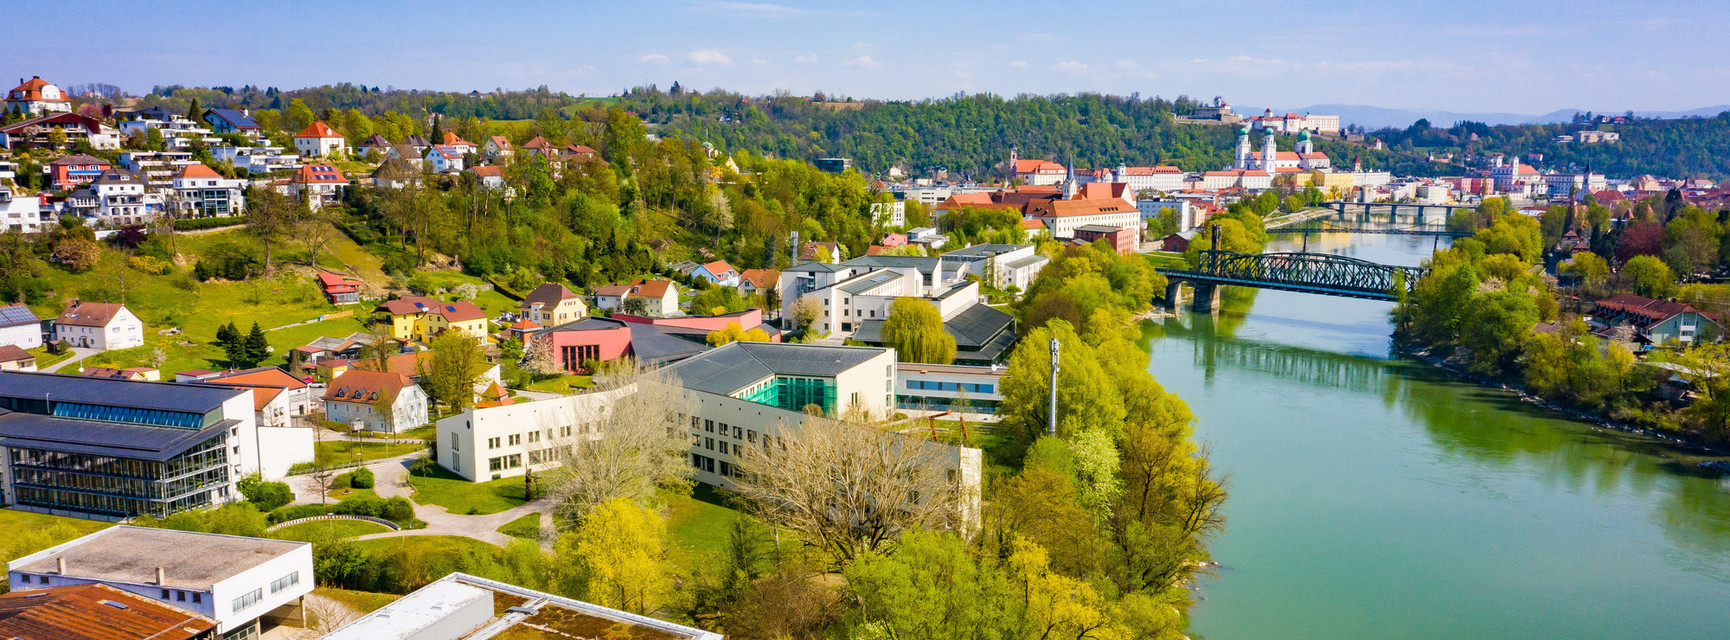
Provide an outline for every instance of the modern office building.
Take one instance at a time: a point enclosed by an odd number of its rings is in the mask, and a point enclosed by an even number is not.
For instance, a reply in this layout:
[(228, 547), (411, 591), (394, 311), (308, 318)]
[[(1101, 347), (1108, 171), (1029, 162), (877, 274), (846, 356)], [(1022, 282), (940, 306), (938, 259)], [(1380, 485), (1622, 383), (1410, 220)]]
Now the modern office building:
[(1002, 400), (1000, 379), (1006, 371), (1006, 367), (926, 364), (920, 363), (897, 363), (896, 407), (903, 410), (958, 411), (973, 413), (995, 414)]
[(494, 638), (639, 638), (661, 640), (724, 640), (722, 635), (462, 573), (452, 573), (324, 636), (321, 640), (480, 640)]
[(258, 426), (252, 391), (196, 384), (142, 382), (34, 372), (0, 371), (0, 499), (18, 508), (78, 517), (116, 520), (142, 515), (161, 517), (181, 510), (209, 506), (238, 498), (234, 485), (245, 474), (259, 472), (269, 478), (281, 477), (293, 463), (312, 459), (312, 433), (304, 428)]
[(223, 640), (251, 640), (284, 619), (300, 620), (302, 597), (311, 592), (314, 581), (311, 543), (117, 525), (9, 562), (8, 577), (13, 592), (46, 589), (71, 585), (100, 584), (164, 603), (216, 621)]

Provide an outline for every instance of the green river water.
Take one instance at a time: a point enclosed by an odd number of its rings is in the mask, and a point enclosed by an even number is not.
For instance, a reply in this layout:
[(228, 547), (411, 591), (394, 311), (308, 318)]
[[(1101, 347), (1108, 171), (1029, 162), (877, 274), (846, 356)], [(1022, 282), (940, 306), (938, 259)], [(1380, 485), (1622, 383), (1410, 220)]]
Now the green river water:
[[(1730, 638), (1730, 483), (1659, 443), (1561, 418), (1503, 392), (1456, 380), (1440, 370), (1389, 356), (1388, 303), (1269, 291), (1230, 289), (1218, 316), (1188, 314), (1149, 323), (1151, 368), (1158, 381), (1188, 402), (1198, 419), (1197, 438), (1209, 446), (1214, 468), (1229, 473), (1228, 530), (1211, 544), (1218, 573), (1200, 579), (1189, 633), (1208, 640), (1279, 638)], [(1334, 235), (1309, 247), (1385, 263), (1417, 264), (1433, 247), (1430, 237)], [(1269, 250), (1293, 248), (1283, 240)]]

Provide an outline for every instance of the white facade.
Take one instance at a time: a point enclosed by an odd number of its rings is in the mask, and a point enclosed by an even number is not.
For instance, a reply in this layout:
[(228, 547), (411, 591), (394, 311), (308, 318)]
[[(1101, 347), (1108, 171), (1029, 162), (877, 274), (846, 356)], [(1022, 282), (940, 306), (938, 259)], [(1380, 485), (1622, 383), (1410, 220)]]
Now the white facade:
[(1185, 174), (1173, 166), (1128, 167), (1120, 164), (1113, 172), (1113, 182), (1121, 182), (1129, 185), (1129, 191), (1133, 194), (1149, 191), (1161, 192), (1176, 191), (1183, 189)]
[(1158, 218), (1166, 209), (1174, 212), (1178, 221), (1178, 227), (1175, 231), (1182, 231), (1194, 228), (1199, 224), (1199, 212), (1191, 200), (1180, 198), (1172, 199), (1142, 200), (1137, 202), (1137, 207), (1144, 219), (1151, 220)]
[(477, 482), (506, 477), (521, 477), (527, 469), (537, 472), (555, 467), (562, 461), (565, 449), (579, 440), (598, 438), (603, 420), (618, 397), (636, 392), (633, 385), (621, 389), (485, 408), (472, 408), (437, 422), (439, 448), (436, 457), (438, 464), (463, 477)]
[(42, 344), (42, 336), (40, 325), (36, 323), (30, 323), (3, 327), (0, 327), (0, 345), (13, 345), (25, 350), (40, 348)]
[(190, 152), (180, 151), (150, 152), (146, 151), (127, 151), (119, 154), (119, 165), (143, 179), (153, 188), (169, 187), (175, 175), (187, 166), (196, 163)]
[(1008, 369), (994, 366), (941, 365), (914, 363), (898, 363), (897, 368), (896, 399), (897, 408), (939, 411), (964, 408), (970, 413), (995, 413), (1003, 398), (1001, 394), (1001, 377)]
[(194, 217), (216, 217), (238, 215), (245, 211), (245, 190), (249, 181), (244, 179), (230, 179), (218, 177), (177, 177), (172, 180), (172, 188), (179, 215)]
[(41, 232), (44, 224), (56, 222), (51, 214), (44, 218), (40, 196), (17, 196), (8, 188), (0, 187), (0, 231), (16, 230), (27, 234)]
[(398, 433), (427, 424), (427, 407), (428, 397), (418, 384), (411, 384), (403, 387), (394, 400), (389, 422), (371, 403), (325, 399), (325, 411), (327, 419), (340, 423), (358, 425), (367, 430), (389, 433)]
[(147, 189), (142, 180), (130, 177), (124, 180), (109, 181), (108, 174), (89, 185), (98, 200), (95, 221), (99, 226), (122, 226), (146, 224), (154, 220), (163, 211), (164, 205), (161, 194)]
[(316, 136), (300, 137), (296, 136), (294, 140), (295, 147), (301, 156), (327, 157), (346, 148), (346, 142), (341, 136)]
[[(55, 340), (64, 340), (76, 347), (94, 349), (101, 351), (123, 349), (144, 345), (144, 329), (141, 319), (124, 306), (104, 326), (98, 327), (75, 325), (57, 324), (54, 329)], [(248, 406), (247, 413), (252, 411)]]
[(428, 149), (425, 159), (431, 165), (432, 171), (436, 173), (455, 172), (461, 172), (464, 168), (464, 156), (454, 148), (442, 145), (436, 145)]
[(267, 173), (277, 171), (291, 171), (299, 168), (301, 164), (299, 155), (286, 152), (284, 147), (275, 146), (239, 147), (228, 145), (211, 146), (210, 151), (214, 160), (227, 162), (238, 170), (243, 169), (252, 174)]
[(886, 203), (871, 203), (870, 208), (873, 223), (889, 227), (904, 227), (906, 223), (905, 218), (905, 201)]

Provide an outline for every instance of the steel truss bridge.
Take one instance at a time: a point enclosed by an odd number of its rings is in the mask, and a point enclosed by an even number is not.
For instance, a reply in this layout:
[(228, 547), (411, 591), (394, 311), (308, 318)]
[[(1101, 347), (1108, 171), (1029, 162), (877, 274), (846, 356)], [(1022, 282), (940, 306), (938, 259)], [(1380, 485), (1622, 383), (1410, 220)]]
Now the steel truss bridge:
[(1436, 236), (1456, 238), (1473, 236), (1472, 232), (1454, 231), (1431, 225), (1418, 225), (1387, 227), (1370, 227), (1322, 219), (1308, 221), (1301, 226), (1280, 228), (1276, 230), (1283, 233), (1338, 233)]
[(1222, 286), (1239, 286), (1383, 301), (1397, 301), (1400, 287), (1408, 291), (1428, 272), (1425, 268), (1386, 265), (1338, 255), (1311, 253), (1278, 253), (1248, 254), (1216, 250), (1202, 250), (1195, 269), (1157, 269), (1168, 278), (1166, 302), (1176, 307), (1182, 284), (1189, 284), (1195, 291), (1194, 309), (1211, 311), (1217, 306), (1217, 289)]

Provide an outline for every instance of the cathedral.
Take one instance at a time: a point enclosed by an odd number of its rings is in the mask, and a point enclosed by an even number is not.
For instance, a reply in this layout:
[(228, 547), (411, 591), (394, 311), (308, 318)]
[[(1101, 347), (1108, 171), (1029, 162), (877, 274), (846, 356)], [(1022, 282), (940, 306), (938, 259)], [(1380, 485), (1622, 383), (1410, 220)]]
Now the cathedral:
[(1275, 130), (1270, 127), (1264, 131), (1264, 143), (1262, 152), (1252, 152), (1249, 138), (1251, 129), (1246, 126), (1239, 130), (1236, 158), (1233, 169), (1242, 170), (1259, 170), (1274, 176), (1281, 172), (1290, 173), (1300, 171), (1321, 170), (1326, 171), (1331, 169), (1331, 162), (1325, 153), (1316, 151), (1309, 131), (1299, 133), (1295, 151), (1277, 151)]

